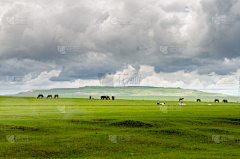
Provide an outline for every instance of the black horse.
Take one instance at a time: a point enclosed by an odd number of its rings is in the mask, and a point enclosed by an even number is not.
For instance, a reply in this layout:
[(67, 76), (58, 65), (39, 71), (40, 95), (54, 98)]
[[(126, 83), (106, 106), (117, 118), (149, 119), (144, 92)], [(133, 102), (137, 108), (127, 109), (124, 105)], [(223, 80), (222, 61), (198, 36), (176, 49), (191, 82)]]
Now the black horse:
[(43, 94), (39, 94), (37, 98), (37, 99), (40, 98), (44, 98)]
[(108, 96), (101, 96), (101, 101), (103, 98), (103, 100), (108, 98), (106, 97)]

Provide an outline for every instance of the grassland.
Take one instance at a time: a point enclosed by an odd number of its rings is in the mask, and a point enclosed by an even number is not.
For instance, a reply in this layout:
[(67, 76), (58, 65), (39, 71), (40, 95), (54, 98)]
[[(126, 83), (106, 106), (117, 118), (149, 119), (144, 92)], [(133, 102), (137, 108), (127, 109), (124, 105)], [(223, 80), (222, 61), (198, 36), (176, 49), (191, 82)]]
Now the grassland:
[[(227, 99), (230, 102), (236, 102), (238, 101), (238, 97), (230, 96), (116, 96), (115, 95), (116, 99), (123, 100), (145, 100), (162, 101), (178, 101), (180, 97), (182, 97), (184, 98), (184, 102), (195, 101), (199, 98), (203, 101), (206, 102), (213, 102), (215, 98), (216, 99), (219, 99), (221, 102), (223, 99)], [(60, 95), (61, 98), (89, 98), (89, 95)], [(36, 95), (30, 95), (32, 96), (24, 95), (18, 95), (18, 97), (31, 97), (35, 98), (38, 96)], [(91, 95), (92, 98), (97, 99), (101, 99), (100, 96), (101, 95)], [(45, 96), (46, 98), (46, 95)]]
[(3, 158), (102, 158), (206, 158), (238, 158), (240, 155), (240, 107), (238, 103), (229, 103), (185, 102), (186, 105), (179, 106), (177, 101), (168, 101), (166, 106), (157, 106), (156, 103), (160, 100), (126, 100), (102, 101), (98, 99), (91, 100), (82, 98), (37, 99), (30, 97), (10, 97), (2, 96), (0, 99), (0, 157)]

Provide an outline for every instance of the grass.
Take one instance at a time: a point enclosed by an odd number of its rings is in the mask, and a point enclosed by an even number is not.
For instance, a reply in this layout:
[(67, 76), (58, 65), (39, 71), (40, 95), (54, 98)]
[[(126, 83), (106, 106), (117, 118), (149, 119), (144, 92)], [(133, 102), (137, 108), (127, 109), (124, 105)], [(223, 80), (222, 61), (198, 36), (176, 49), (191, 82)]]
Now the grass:
[[(236, 102), (238, 101), (238, 97), (234, 96), (131, 96), (124, 95), (122, 96), (116, 96), (116, 99), (123, 100), (146, 100), (163, 101), (178, 101), (180, 97), (182, 98), (182, 97), (184, 98), (184, 102), (194, 101), (195, 103), (196, 99), (200, 99), (204, 102), (213, 102), (215, 98), (220, 100), (220, 103), (223, 99), (227, 99), (230, 102)], [(61, 98), (89, 98), (89, 95), (60, 95)], [(91, 95), (92, 99), (101, 99), (100, 96), (101, 95)], [(18, 97), (28, 97), (30, 96), (24, 95), (18, 95)], [(35, 98), (38, 96), (36, 95), (31, 95), (31, 97)], [(46, 98), (46, 95), (45, 96)]]
[(166, 106), (156, 106), (157, 100), (117, 100), (103, 101), (96, 99), (92, 100), (79, 98), (39, 99), (28, 97), (8, 97), (2, 96), (0, 99), (0, 157), (3, 158), (139, 158), (226, 158), (237, 158), (240, 154), (240, 124), (240, 107), (238, 103), (229, 103), (185, 102), (186, 105), (179, 106), (177, 101), (168, 101)]

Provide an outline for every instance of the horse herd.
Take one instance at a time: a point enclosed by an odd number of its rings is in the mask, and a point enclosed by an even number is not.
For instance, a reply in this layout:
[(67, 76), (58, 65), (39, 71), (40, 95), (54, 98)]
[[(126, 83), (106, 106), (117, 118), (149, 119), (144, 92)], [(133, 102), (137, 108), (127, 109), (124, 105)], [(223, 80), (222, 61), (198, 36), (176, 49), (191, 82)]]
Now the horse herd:
[[(108, 96), (101, 96), (101, 100), (107, 99), (105, 100), (110, 100), (110, 97)], [(43, 94), (39, 94), (37, 97), (37, 99), (41, 99), (44, 98)], [(57, 98), (59, 98), (59, 96), (60, 95), (56, 94), (54, 95), (54, 99)], [(47, 98), (51, 98), (51, 100), (53, 96), (51, 95), (49, 95), (45, 98), (49, 99)], [(112, 96), (112, 100), (116, 99), (115, 98), (115, 96)], [(91, 95), (90, 97), (89, 95), (89, 99), (92, 99)]]
[[(43, 94), (39, 94), (37, 98), (37, 99), (40, 98), (44, 98)], [(54, 95), (54, 99), (57, 98), (59, 98), (59, 96), (60, 95), (56, 94)], [(49, 95), (46, 97), (47, 99), (50, 98), (52, 99), (52, 95)]]
[[(107, 99), (105, 100), (110, 100), (110, 97), (108, 96), (101, 96), (101, 100)], [(112, 96), (112, 100), (116, 99), (115, 98), (115, 96)], [(91, 95), (90, 97), (89, 95), (89, 99), (92, 99)]]
[[(224, 103), (228, 103), (227, 99), (223, 99), (222, 103), (223, 102)], [(219, 104), (219, 99), (215, 99), (214, 102), (218, 102)], [(179, 98), (179, 102), (183, 100), (185, 98)], [(201, 102), (201, 99), (197, 99), (197, 102)]]
[[(105, 100), (110, 100), (110, 97), (108, 96), (101, 96), (101, 100), (107, 99)], [(37, 98), (37, 99), (40, 98), (44, 98), (43, 94), (39, 94)], [(54, 99), (57, 98), (59, 98), (59, 96), (60, 95), (56, 94), (54, 95)], [(222, 102), (224, 103), (228, 103), (229, 102), (225, 99), (224, 98)], [(52, 95), (49, 95), (46, 97), (47, 99), (50, 98), (52, 99)], [(184, 98), (179, 98), (179, 102), (184, 100)], [(219, 99), (215, 99), (214, 102), (218, 102), (219, 104)], [(197, 99), (197, 102), (201, 102), (201, 99)], [(112, 96), (112, 100), (116, 99), (115, 98), (115, 96)], [(89, 99), (91, 99), (91, 96), (89, 96)]]
[[(107, 99), (105, 100), (110, 100), (110, 97), (108, 96), (101, 96), (101, 100)], [(116, 99), (115, 98), (115, 96), (112, 96), (112, 100)]]

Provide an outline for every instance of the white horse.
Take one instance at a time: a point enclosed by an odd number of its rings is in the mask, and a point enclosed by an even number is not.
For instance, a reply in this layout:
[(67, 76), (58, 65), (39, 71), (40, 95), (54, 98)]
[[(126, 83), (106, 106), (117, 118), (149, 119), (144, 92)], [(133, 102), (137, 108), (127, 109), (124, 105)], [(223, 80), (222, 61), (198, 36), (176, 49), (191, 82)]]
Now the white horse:
[(177, 105), (185, 105), (187, 104), (183, 104), (182, 102)]

